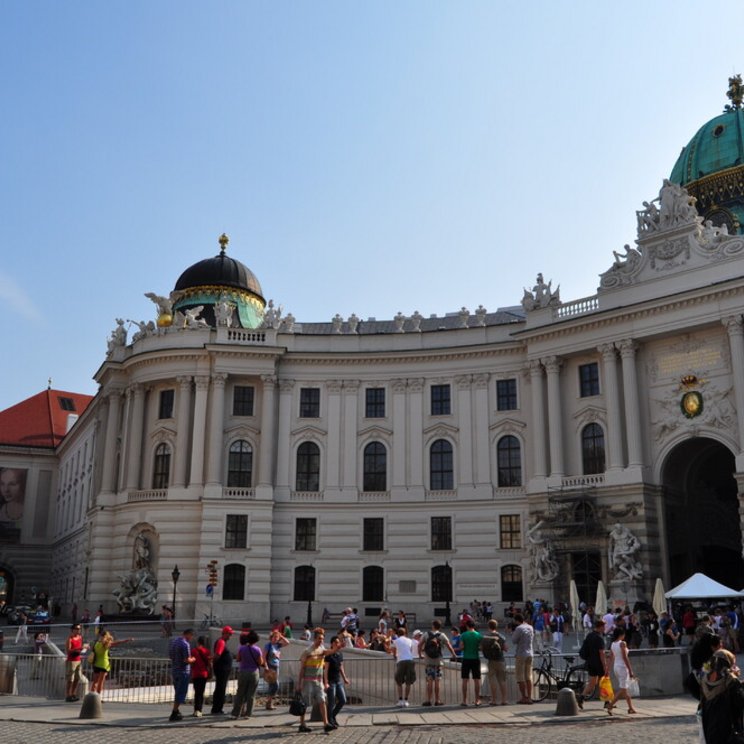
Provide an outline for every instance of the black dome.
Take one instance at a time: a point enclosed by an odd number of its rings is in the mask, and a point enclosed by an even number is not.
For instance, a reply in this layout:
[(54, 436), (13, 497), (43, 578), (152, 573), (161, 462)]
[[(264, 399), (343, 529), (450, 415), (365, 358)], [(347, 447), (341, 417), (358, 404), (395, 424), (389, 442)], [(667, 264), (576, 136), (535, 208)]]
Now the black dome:
[(193, 288), (209, 286), (228, 287), (250, 292), (263, 300), (262, 290), (259, 282), (251, 270), (239, 261), (221, 253), (215, 257), (202, 260), (191, 266), (184, 271), (176, 282), (175, 291), (180, 291)]

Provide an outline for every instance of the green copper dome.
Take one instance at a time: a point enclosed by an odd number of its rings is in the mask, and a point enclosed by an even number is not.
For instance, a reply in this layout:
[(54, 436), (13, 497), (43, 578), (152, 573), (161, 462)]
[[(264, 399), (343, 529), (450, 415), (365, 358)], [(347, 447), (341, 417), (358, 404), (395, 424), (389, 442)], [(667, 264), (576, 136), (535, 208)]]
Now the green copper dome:
[(690, 182), (721, 171), (744, 164), (744, 109), (735, 109), (722, 114), (712, 119), (701, 127), (681, 153), (671, 173), (670, 180), (684, 186)]
[(740, 233), (744, 224), (744, 109), (741, 104), (744, 97), (744, 88), (740, 74), (729, 79), (729, 88), (727, 95), (732, 102), (725, 107), (724, 113), (715, 117), (702, 126), (683, 149), (671, 172), (670, 180), (683, 186), (697, 199), (696, 206), (704, 220), (709, 220), (716, 226), (726, 224), (730, 233)]

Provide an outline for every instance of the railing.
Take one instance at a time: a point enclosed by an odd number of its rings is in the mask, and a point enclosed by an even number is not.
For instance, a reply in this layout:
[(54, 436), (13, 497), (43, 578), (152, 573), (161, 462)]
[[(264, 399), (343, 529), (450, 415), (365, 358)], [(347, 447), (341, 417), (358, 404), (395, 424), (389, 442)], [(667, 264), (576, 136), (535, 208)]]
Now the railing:
[(229, 328), (227, 331), (227, 338), (229, 342), (238, 343), (261, 344), (266, 343), (266, 333), (262, 331), (253, 331)]
[(595, 474), (591, 475), (570, 476), (562, 478), (562, 485), (565, 487), (590, 486), (599, 486), (604, 485), (605, 478), (603, 474)]
[(157, 501), (167, 500), (167, 489), (151, 489), (147, 490), (128, 491), (127, 500), (130, 503), (134, 502)]
[(256, 497), (255, 489), (249, 488), (225, 487), (222, 492), (223, 499), (242, 500), (248, 500), (255, 499)]
[(373, 492), (362, 492), (364, 491), (358, 493), (358, 502), (388, 502), (392, 499), (389, 491)]
[(563, 319), (597, 311), (599, 308), (599, 299), (597, 295), (580, 299), (560, 305), (553, 310), (553, 316), (557, 319)]
[(457, 501), (457, 490), (427, 490), (425, 493), (425, 499), (428, 501)]
[(313, 501), (323, 501), (323, 492), (317, 491), (319, 492), (295, 491), (290, 491), (290, 501), (302, 501), (306, 502)]

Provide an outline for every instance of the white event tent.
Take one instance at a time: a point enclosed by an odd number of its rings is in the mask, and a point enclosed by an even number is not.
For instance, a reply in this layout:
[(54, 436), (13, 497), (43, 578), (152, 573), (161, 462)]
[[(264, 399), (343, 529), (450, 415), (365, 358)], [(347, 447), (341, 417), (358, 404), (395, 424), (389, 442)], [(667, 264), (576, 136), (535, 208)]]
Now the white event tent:
[(669, 591), (665, 593), (665, 597), (672, 600), (691, 599), (705, 599), (743, 597), (744, 595), (742, 592), (732, 589), (708, 577), (701, 573), (695, 573), (689, 578)]

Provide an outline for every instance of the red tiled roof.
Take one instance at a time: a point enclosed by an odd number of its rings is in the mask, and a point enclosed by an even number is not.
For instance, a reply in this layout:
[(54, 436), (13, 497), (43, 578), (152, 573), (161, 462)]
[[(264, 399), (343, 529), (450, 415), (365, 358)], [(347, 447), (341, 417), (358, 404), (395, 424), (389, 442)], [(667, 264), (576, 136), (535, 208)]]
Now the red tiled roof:
[(48, 389), (0, 412), (0, 444), (33, 447), (55, 447), (61, 442), (68, 430), (68, 416), (73, 415), (81, 416), (94, 396)]

